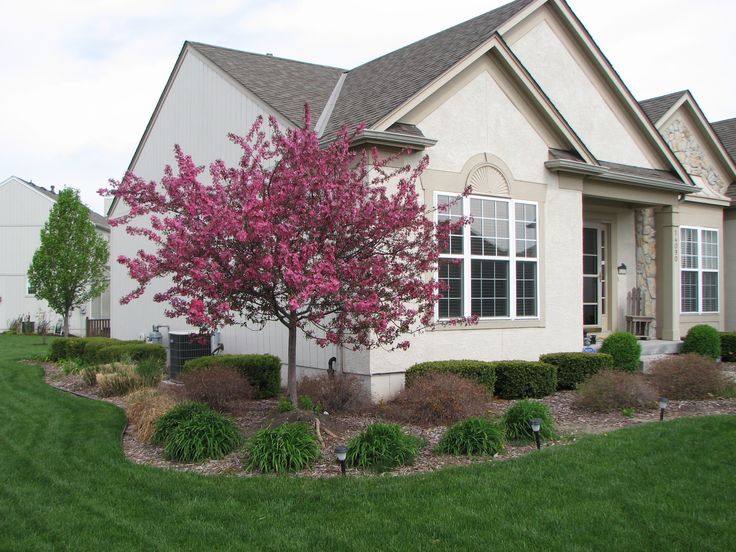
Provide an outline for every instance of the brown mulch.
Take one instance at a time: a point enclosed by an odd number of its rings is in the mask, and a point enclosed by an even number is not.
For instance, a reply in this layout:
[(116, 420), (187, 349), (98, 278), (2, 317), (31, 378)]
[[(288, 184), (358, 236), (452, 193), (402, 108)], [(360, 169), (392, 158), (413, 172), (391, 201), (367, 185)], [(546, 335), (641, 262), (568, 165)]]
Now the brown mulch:
[[(580, 436), (606, 432), (632, 425), (657, 421), (660, 413), (656, 410), (635, 411), (632, 416), (626, 416), (620, 411), (608, 413), (594, 413), (575, 409), (572, 402), (576, 394), (572, 391), (562, 391), (541, 400), (549, 407), (561, 439), (546, 443), (542, 446), (557, 446), (572, 443)], [(134, 463), (202, 474), (224, 474), (248, 477), (256, 474), (243, 471), (242, 452), (235, 452), (221, 459), (197, 464), (184, 464), (164, 459), (162, 447), (139, 441), (134, 427), (128, 426), (123, 433), (122, 444), (126, 457)], [(337, 445), (346, 443), (370, 424), (385, 419), (375, 412), (362, 415), (347, 414), (319, 415), (322, 437), (324, 442), (323, 457), (310, 468), (295, 475), (314, 478), (339, 476), (339, 467), (334, 460), (332, 452)], [(276, 399), (235, 401), (229, 405), (229, 412), (246, 438), (267, 425), (297, 420), (313, 422), (315, 416), (298, 411), (279, 414)], [(406, 431), (425, 440), (426, 444), (420, 451), (414, 465), (401, 467), (380, 476), (394, 476), (428, 472), (451, 466), (458, 466), (489, 461), (486, 459), (437, 455), (432, 452), (446, 428), (442, 426), (430, 428), (404, 425)], [(666, 414), (667, 419), (683, 417), (725, 414), (736, 415), (736, 398), (726, 399), (670, 401)], [(99, 397), (97, 387), (87, 387), (78, 375), (65, 375), (59, 367), (52, 363), (43, 363), (48, 385), (93, 399), (103, 400), (124, 408), (125, 402), (121, 397)], [(532, 452), (535, 445), (507, 444), (505, 451), (495, 456), (495, 460), (507, 460)], [(495, 399), (488, 404), (488, 413), (499, 416), (514, 402)], [(348, 469), (349, 474), (376, 475), (355, 469)], [(723, 366), (726, 370), (736, 372), (736, 364)]]

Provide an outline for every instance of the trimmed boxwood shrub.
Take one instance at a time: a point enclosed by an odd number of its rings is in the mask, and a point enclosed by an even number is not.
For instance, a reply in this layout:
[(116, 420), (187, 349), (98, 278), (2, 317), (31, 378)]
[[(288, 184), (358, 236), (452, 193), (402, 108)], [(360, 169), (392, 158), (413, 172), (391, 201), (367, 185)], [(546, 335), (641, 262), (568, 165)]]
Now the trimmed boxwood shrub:
[(477, 456), (492, 456), (503, 451), (505, 439), (504, 429), (496, 423), (482, 417), (473, 417), (455, 424), (448, 429), (440, 440), (436, 448), (436, 452), (442, 454)]
[(540, 398), (554, 393), (557, 387), (557, 369), (554, 365), (536, 361), (510, 360), (512, 361), (499, 361), (492, 363), (495, 369), (496, 377), (496, 395), (502, 399)]
[(559, 353), (547, 354), (540, 356), (540, 361), (557, 366), (557, 389), (572, 390), (576, 388), (578, 384), (586, 380), (594, 374), (604, 369), (609, 369), (613, 367), (613, 358), (610, 354), (600, 353), (566, 352), (567, 353)]
[(55, 362), (63, 359), (67, 358), (67, 346), (69, 341), (77, 338), (71, 338), (59, 337), (54, 339), (51, 343), (49, 356), (50, 360)]
[(690, 328), (686, 335), (682, 351), (683, 354), (694, 353), (716, 359), (721, 356), (721, 338), (719, 332), (711, 326), (706, 324), (699, 324)]
[(406, 385), (410, 386), (418, 377), (431, 372), (451, 373), (469, 379), (474, 380), (482, 384), (488, 389), (489, 393), (493, 394), (495, 390), (496, 375), (493, 363), (489, 362), (473, 360), (446, 360), (444, 361), (434, 361), (415, 364), (406, 371), (405, 376)]
[(246, 447), (245, 468), (266, 473), (272, 472), (281, 473), (300, 470), (311, 465), (320, 455), (320, 448), (314, 431), (307, 423), (299, 422), (295, 423), (286, 423), (276, 428), (266, 428), (259, 431), (247, 442)]
[(132, 343), (120, 342), (120, 344), (109, 345), (98, 350), (96, 356), (96, 363), (101, 364), (106, 364), (120, 361), (127, 358), (135, 362), (139, 362), (146, 359), (155, 359), (165, 363), (166, 361), (166, 350), (162, 345), (150, 343), (136, 342)]
[(281, 361), (278, 357), (271, 355), (249, 354), (251, 355), (219, 355), (202, 357), (190, 360), (185, 363), (183, 371), (188, 372), (195, 370), (205, 369), (214, 366), (218, 366), (237, 369), (250, 383), (255, 389), (255, 398), (269, 398), (277, 396), (280, 390), (281, 376)]
[(406, 434), (398, 424), (386, 423), (372, 423), (366, 429), (351, 440), (348, 444), (347, 464), (354, 467), (372, 469), (378, 471), (386, 471), (398, 466), (413, 464), (422, 442), (419, 438)]
[(81, 351), (81, 355), (80, 359), (83, 364), (88, 365), (92, 365), (97, 363), (97, 355), (98, 351), (106, 347), (114, 345), (118, 345), (122, 343), (121, 341), (115, 339), (102, 337), (93, 337), (91, 338), (84, 338), (79, 340), (83, 342), (83, 348)]
[(721, 357), (724, 362), (736, 362), (736, 333), (724, 333), (726, 332), (720, 334), (721, 348)]
[(531, 420), (538, 417), (541, 421), (540, 432), (540, 438), (544, 440), (554, 439), (556, 436), (554, 429), (554, 422), (547, 406), (539, 402), (527, 400), (522, 400), (510, 407), (504, 414), (502, 418), (502, 423), (505, 430), (506, 437), (511, 440), (518, 441), (534, 441), (534, 435), (531, 425)]
[(615, 369), (633, 372), (638, 371), (640, 366), (641, 345), (637, 339), (633, 334), (626, 332), (614, 332), (605, 338), (599, 352), (612, 355)]

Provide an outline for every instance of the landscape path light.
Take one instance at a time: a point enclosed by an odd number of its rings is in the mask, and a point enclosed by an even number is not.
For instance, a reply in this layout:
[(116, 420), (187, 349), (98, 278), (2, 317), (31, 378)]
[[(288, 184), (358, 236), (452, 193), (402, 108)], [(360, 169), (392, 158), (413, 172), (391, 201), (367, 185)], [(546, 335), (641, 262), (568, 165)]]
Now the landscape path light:
[(341, 472), (344, 477), (346, 474), (346, 460), (348, 449), (345, 445), (340, 445), (336, 447), (334, 452), (341, 467)]
[(664, 397), (660, 397), (659, 399), (660, 417), (660, 421), (662, 421), (663, 420), (665, 411), (668, 405), (668, 399)]
[(541, 422), (541, 418), (533, 418), (530, 422), (531, 428), (534, 433), (536, 445), (538, 450), (541, 448), (540, 436)]

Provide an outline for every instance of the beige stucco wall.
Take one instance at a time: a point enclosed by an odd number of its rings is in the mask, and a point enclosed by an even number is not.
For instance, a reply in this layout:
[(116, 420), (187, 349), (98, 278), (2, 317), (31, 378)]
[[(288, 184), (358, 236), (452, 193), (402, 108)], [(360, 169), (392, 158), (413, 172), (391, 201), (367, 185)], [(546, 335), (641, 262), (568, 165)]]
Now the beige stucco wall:
[(698, 315), (692, 314), (679, 314), (681, 335), (685, 335), (689, 328), (697, 324), (709, 324), (720, 330), (725, 329), (725, 318), (726, 292), (725, 283), (728, 272), (728, 267), (724, 261), (724, 242), (728, 239), (724, 234), (723, 208), (719, 206), (704, 205), (685, 201), (680, 206), (680, 225), (716, 229), (719, 233), (719, 256), (721, 263), (719, 278), (719, 305), (720, 309), (719, 313)]
[(724, 211), (724, 242), (726, 246), (724, 249), (724, 260), (723, 277), (725, 298), (725, 325), (724, 329), (727, 331), (736, 331), (736, 209), (729, 209)]

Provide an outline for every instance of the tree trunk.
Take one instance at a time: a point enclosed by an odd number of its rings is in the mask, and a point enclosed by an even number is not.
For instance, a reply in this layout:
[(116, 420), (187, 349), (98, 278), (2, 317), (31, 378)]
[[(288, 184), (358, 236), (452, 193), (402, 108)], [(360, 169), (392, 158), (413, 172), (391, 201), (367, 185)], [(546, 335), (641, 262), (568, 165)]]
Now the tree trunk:
[(63, 321), (63, 333), (64, 337), (69, 337), (69, 314), (68, 312), (64, 314)]
[(297, 319), (296, 316), (296, 312), (292, 311), (290, 315), (288, 342), (288, 360), (287, 383), (287, 390), (289, 398), (296, 408), (298, 399), (297, 392), (296, 356)]

